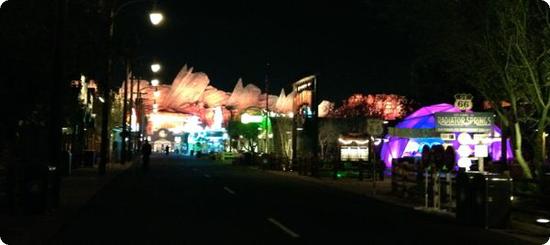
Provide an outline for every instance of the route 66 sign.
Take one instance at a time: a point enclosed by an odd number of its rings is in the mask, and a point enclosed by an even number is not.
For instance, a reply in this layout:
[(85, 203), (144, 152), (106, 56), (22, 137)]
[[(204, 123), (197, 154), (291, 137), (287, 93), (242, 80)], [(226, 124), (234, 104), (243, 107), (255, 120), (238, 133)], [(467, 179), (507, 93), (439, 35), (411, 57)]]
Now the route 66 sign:
[(367, 133), (372, 136), (381, 136), (383, 133), (383, 120), (377, 119), (368, 119), (367, 122)]
[(472, 99), (473, 101), (473, 97), (471, 94), (467, 94), (463, 93), (464, 94), (457, 94), (453, 97), (455, 97), (455, 101), (454, 106), (459, 109), (463, 111), (469, 110), (473, 108), (473, 104)]

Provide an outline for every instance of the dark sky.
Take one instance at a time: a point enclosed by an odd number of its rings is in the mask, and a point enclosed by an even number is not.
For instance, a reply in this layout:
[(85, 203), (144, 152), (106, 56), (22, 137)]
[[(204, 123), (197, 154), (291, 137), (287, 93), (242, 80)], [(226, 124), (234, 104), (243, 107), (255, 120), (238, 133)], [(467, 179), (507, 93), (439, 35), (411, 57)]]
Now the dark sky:
[(146, 57), (156, 57), (165, 67), (162, 76), (162, 81), (169, 84), (183, 64), (188, 64), (207, 74), (213, 86), (228, 91), (232, 90), (238, 78), (243, 78), (245, 84), (253, 83), (263, 89), (263, 83), (266, 72), (266, 63), (271, 64), (268, 73), (270, 84), (270, 93), (277, 95), (282, 87), (288, 92), (293, 82), (307, 75), (315, 73), (319, 75), (319, 91), (321, 98), (338, 102), (355, 92), (370, 93), (397, 93), (406, 95), (410, 89), (409, 67), (412, 59), (406, 39), (406, 35), (390, 28), (385, 15), (386, 7), (383, 3), (374, 4), (369, 1), (340, 1), (336, 3), (292, 1), (193, 1), (164, 0), (160, 2), (160, 7), (165, 14), (165, 21), (162, 27), (154, 28), (143, 18), (130, 14), (124, 15), (125, 21), (139, 17), (141, 21), (131, 23), (137, 31), (139, 25), (143, 25), (143, 29), (139, 29), (139, 55)]

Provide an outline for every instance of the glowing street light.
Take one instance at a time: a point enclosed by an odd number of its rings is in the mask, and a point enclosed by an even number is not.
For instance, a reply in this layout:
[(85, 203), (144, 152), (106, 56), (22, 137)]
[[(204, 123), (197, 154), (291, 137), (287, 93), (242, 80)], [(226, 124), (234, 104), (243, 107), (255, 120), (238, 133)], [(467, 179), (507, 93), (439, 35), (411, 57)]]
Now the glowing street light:
[(157, 79), (152, 79), (151, 81), (151, 85), (155, 87), (159, 85), (159, 80)]
[[(110, 13), (107, 21), (109, 28), (108, 48), (107, 52), (108, 56), (107, 79), (104, 80), (103, 87), (108, 89), (103, 89), (103, 99), (106, 101), (103, 104), (102, 114), (101, 131), (100, 160), (98, 171), (101, 175), (105, 174), (108, 155), (110, 151), (109, 148), (110, 141), (108, 131), (109, 133), (109, 112), (111, 111), (110, 94), (111, 90), (110, 85), (113, 79), (113, 69), (114, 71), (113, 62), (114, 57), (113, 54), (113, 43), (115, 19), (122, 10), (139, 2), (150, 1), (148, 0), (129, 0), (117, 6), (117, 4), (111, 4)], [(154, 26), (161, 23), (163, 19), (163, 15), (158, 11), (153, 8), (149, 17)], [(126, 150), (125, 141), (122, 141), (121, 148), (124, 149), (120, 151), (121, 157), (120, 159), (123, 164), (126, 160)], [(122, 124), (122, 133), (126, 134), (126, 125)], [(123, 112), (123, 118), (126, 118), (126, 109)], [(126, 101), (124, 101), (124, 105), (126, 105)]]
[(150, 18), (150, 20), (153, 25), (157, 25), (161, 23), (163, 20), (163, 14), (159, 12), (151, 12), (149, 16)]
[(161, 68), (160, 64), (156, 63), (155, 63), (151, 65), (151, 69), (153, 73), (157, 73)]

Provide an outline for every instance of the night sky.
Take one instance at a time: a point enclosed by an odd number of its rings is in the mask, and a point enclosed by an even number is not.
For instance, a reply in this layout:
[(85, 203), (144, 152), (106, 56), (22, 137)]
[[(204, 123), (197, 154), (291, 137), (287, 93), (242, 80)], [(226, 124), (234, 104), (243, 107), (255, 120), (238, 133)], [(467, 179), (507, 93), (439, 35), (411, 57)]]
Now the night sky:
[[(277, 95), (282, 87), (289, 93), (292, 82), (311, 74), (318, 74), (320, 98), (338, 102), (356, 92), (369, 93), (396, 93), (409, 96), (411, 91), (410, 64), (414, 57), (407, 42), (406, 33), (393, 28), (396, 24), (387, 22), (392, 18), (383, 2), (375, 4), (369, 1), (353, 1), (333, 3), (324, 2), (272, 1), (268, 2), (260, 1), (188, 1), (166, 0), (161, 2), (159, 7), (165, 14), (165, 22), (161, 28), (153, 28), (144, 16), (137, 15), (139, 11), (121, 15), (121, 29), (130, 26), (137, 34), (139, 56), (158, 59), (165, 67), (161, 78), (163, 83), (171, 83), (179, 69), (185, 64), (192, 66), (208, 75), (213, 86), (226, 91), (232, 90), (238, 78), (243, 78), (245, 84), (253, 83), (263, 89), (266, 72), (270, 82), (270, 93)], [(270, 69), (266, 70), (266, 63), (270, 63)]]

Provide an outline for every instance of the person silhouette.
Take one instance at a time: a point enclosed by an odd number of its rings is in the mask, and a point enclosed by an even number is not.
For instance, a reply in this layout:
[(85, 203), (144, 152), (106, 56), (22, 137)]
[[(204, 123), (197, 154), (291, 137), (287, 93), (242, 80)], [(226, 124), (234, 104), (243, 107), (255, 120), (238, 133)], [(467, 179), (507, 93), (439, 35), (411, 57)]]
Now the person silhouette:
[(165, 148), (165, 154), (168, 155), (169, 155), (169, 148), (171, 148), (167, 145)]
[(148, 141), (146, 139), (143, 144), (141, 150), (142, 155), (143, 165), (142, 164), (144, 170), (148, 170), (149, 168), (150, 157), (152, 148)]

